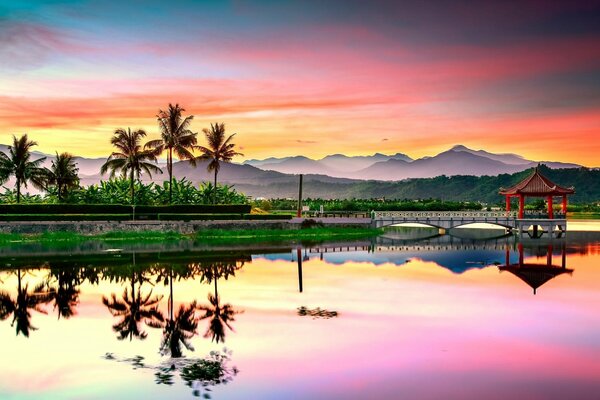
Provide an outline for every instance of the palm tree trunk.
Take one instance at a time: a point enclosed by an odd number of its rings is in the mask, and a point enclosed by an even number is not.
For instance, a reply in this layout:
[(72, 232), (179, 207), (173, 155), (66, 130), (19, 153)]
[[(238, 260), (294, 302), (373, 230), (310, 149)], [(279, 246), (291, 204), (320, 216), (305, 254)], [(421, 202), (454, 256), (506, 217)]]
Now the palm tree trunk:
[(58, 199), (59, 203), (62, 203), (62, 185), (60, 184), (57, 185), (58, 195)]
[(213, 204), (216, 204), (217, 202), (217, 176), (218, 172), (216, 168), (215, 170), (214, 181), (214, 189), (213, 200)]
[(172, 202), (172, 167), (173, 163), (172, 158), (172, 148), (170, 148), (167, 162), (168, 162), (169, 183), (169, 204), (173, 203)]
[(130, 174), (130, 183), (131, 199), (131, 203), (132, 205), (135, 204), (134, 197), (135, 193), (133, 192), (135, 191), (134, 186), (134, 171), (132, 167)]
[(19, 178), (17, 178), (16, 181), (17, 199), (17, 204), (21, 203), (20, 202), (21, 196), (21, 190), (20, 192), (21, 186), (21, 182)]

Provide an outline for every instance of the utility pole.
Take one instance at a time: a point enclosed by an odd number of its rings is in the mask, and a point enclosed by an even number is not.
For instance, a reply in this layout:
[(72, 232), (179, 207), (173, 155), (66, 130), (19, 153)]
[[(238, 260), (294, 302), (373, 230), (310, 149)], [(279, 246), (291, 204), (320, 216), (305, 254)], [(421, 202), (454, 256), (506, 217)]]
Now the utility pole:
[(298, 200), (297, 217), (302, 217), (302, 199), (303, 179), (303, 174), (300, 174), (299, 177), (299, 189)]

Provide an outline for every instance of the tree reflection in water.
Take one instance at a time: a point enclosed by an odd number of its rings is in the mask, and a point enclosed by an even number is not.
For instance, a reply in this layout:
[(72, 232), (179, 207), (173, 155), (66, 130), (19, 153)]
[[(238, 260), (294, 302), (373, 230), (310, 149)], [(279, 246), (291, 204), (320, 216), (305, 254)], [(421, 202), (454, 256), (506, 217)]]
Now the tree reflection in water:
[[(137, 338), (142, 340), (146, 338), (147, 334), (141, 327), (141, 323), (153, 323), (157, 321), (164, 321), (164, 316), (158, 311), (158, 304), (161, 300), (162, 296), (152, 296), (152, 289), (146, 294), (142, 294), (142, 288), (143, 280), (141, 272), (136, 272), (133, 267), (130, 278), (131, 288), (125, 288), (120, 300), (116, 296), (113, 292), (110, 299), (103, 295), (102, 302), (114, 317), (120, 317), (120, 321), (113, 325), (113, 330), (118, 334), (117, 338), (120, 340)], [(139, 286), (136, 294), (136, 276)]]
[(214, 295), (209, 293), (208, 296), (209, 304), (205, 305), (199, 305), (197, 309), (204, 313), (200, 318), (202, 320), (209, 319), (209, 325), (204, 335), (205, 339), (211, 337), (211, 341), (221, 342), (225, 342), (225, 327), (229, 328), (232, 332), (234, 330), (231, 323), (235, 321), (235, 315), (244, 312), (235, 310), (231, 304), (227, 304), (221, 305), (218, 290), (218, 278), (228, 279), (229, 276), (235, 276), (235, 272), (244, 266), (244, 262), (231, 261), (233, 262), (223, 262), (201, 265), (200, 271), (201, 275), (201, 282), (214, 283)]
[(48, 277), (48, 284), (54, 283), (56, 285), (51, 289), (54, 294), (54, 310), (56, 310), (58, 315), (58, 319), (63, 318), (68, 319), (76, 314), (76, 308), (79, 303), (79, 297), (80, 291), (78, 287), (77, 287), (81, 282), (78, 269), (59, 267), (58, 268), (50, 267), (50, 273)]
[(163, 267), (156, 265), (153, 270), (157, 273), (157, 282), (162, 281), (169, 286), (170, 290), (168, 306), (168, 311), (169, 317), (165, 320), (161, 312), (161, 318), (154, 321), (150, 321), (148, 325), (154, 328), (159, 328), (163, 329), (163, 335), (160, 347), (160, 355), (168, 355), (172, 358), (179, 358), (183, 356), (182, 350), (182, 346), (191, 351), (195, 350), (190, 340), (197, 334), (198, 319), (195, 315), (197, 304), (195, 300), (187, 305), (181, 304), (176, 316), (174, 316), (174, 294), (173, 283), (174, 279), (173, 266)]
[(37, 284), (31, 292), (29, 290), (29, 284), (22, 285), (22, 279), (21, 271), (20, 267), (17, 271), (18, 284), (17, 289), (17, 296), (14, 300), (7, 292), (0, 292), (0, 320), (6, 320), (11, 314), (13, 317), (11, 327), (16, 325), (16, 335), (21, 334), (28, 338), (30, 331), (37, 330), (31, 323), (31, 316), (30, 309), (44, 314), (48, 314), (41, 306), (48, 303), (54, 298), (54, 293), (48, 289), (46, 284), (42, 283)]

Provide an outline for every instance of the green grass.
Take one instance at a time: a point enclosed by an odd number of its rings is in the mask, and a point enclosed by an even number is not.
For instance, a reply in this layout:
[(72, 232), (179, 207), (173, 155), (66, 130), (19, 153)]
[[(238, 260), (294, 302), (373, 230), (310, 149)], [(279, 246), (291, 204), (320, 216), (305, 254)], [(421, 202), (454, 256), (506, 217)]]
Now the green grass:
[(87, 235), (71, 232), (49, 232), (38, 234), (0, 234), (0, 244), (5, 243), (30, 242), (52, 243), (65, 242), (81, 242), (91, 240), (137, 242), (168, 241), (188, 239), (192, 239), (192, 235), (185, 235), (174, 232), (159, 232), (147, 231), (145, 232), (110, 232), (94, 235)]
[(298, 240), (324, 240), (333, 238), (338, 239), (354, 239), (364, 237), (371, 237), (376, 236), (382, 233), (382, 229), (367, 228), (339, 227), (315, 227), (317, 228), (303, 229), (280, 230), (270, 229), (234, 230), (211, 229), (198, 232), (195, 237), (202, 242), (254, 242), (275, 241)]
[(577, 220), (582, 219), (600, 219), (600, 213), (596, 212), (569, 212), (568, 215), (568, 219), (573, 219)]
[(86, 235), (70, 232), (53, 232), (37, 234), (0, 234), (0, 244), (5, 243), (33, 242), (50, 243), (81, 242), (91, 240), (129, 242), (146, 242), (161, 241), (194, 240), (201, 242), (254, 242), (300, 240), (323, 240), (332, 238), (339, 239), (353, 239), (381, 235), (382, 229), (361, 228), (318, 227), (309, 229), (258, 229), (236, 230), (214, 229), (204, 230), (192, 235), (187, 235), (174, 232), (157, 232), (153, 231), (137, 232), (110, 232), (94, 235)]

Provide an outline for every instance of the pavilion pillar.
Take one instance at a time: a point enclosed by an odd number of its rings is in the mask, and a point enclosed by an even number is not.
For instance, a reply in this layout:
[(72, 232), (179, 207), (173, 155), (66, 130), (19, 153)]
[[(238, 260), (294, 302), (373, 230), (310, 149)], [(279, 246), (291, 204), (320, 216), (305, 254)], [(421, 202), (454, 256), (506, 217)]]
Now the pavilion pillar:
[(506, 197), (506, 211), (508, 214), (511, 210), (511, 198), (508, 194)]
[(552, 268), (553, 245), (548, 245), (547, 248), (547, 266)]
[(566, 217), (567, 209), (567, 197), (568, 196), (564, 195), (562, 197), (562, 212)]
[(553, 219), (554, 218), (553, 211), (553, 196), (549, 196), (547, 197), (548, 209), (548, 217), (549, 219)]
[(521, 194), (519, 196), (519, 219), (523, 219), (524, 215), (524, 196), (525, 195)]

